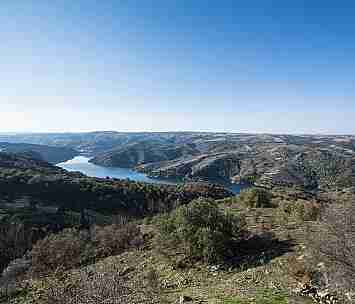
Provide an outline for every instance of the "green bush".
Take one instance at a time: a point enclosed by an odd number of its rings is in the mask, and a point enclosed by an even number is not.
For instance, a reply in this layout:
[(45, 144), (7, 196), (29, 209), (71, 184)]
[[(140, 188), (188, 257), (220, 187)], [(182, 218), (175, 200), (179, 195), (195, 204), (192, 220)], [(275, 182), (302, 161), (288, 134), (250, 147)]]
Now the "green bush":
[(239, 196), (239, 201), (240, 199), (241, 203), (250, 208), (269, 208), (274, 207), (271, 201), (271, 194), (269, 191), (259, 188), (253, 188), (242, 191)]
[(222, 212), (215, 201), (198, 199), (188, 205), (180, 207), (169, 215), (160, 218), (158, 223), (159, 231), (158, 244), (159, 248), (173, 248), (184, 253), (188, 258), (195, 259), (200, 259), (208, 263), (214, 263), (222, 260), (231, 253), (233, 242), (239, 240), (243, 234), (245, 225), (245, 221), (240, 217)]

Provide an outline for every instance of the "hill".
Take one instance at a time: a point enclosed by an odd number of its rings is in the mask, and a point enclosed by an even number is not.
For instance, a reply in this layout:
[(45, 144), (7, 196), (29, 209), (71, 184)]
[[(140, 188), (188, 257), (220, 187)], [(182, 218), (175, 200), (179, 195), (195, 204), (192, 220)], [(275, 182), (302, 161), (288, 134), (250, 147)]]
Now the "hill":
[(34, 134), (0, 135), (0, 140), (6, 140), (10, 142), (22, 142), (39, 143), (61, 147), (69, 147), (92, 157), (95, 164), (105, 166), (116, 166), (134, 168), (151, 176), (183, 179), (187, 181), (213, 181), (220, 180), (238, 183), (251, 182), (264, 187), (271, 188), (280, 186), (289, 187), (295, 186), (314, 191), (344, 188), (354, 186), (354, 171), (355, 137), (350, 135), (297, 135), (217, 133), (198, 132), (134, 133), (112, 132), (91, 132), (93, 133), (53, 134)]
[(36, 157), (42, 159), (47, 162), (55, 164), (69, 160), (73, 158), (78, 155), (77, 151), (71, 148), (61, 147), (54, 147), (50, 146), (33, 144), (21, 143), (16, 143), (0, 142), (0, 151), (4, 152), (13, 153), (32, 153), (32, 157)]
[[(18, 287), (7, 299), (8, 303), (16, 304), (33, 303), (47, 304), (52, 303), (70, 303), (75, 299), (76, 303), (188, 303), (259, 304), (314, 303), (311, 298), (297, 292), (299, 284), (309, 276), (319, 276), (316, 263), (310, 257), (308, 238), (318, 227), (319, 206), (330, 202), (328, 195), (320, 197), (300, 191), (286, 191), (280, 189), (269, 192), (262, 190), (248, 190), (239, 197), (228, 198), (215, 202), (208, 200), (199, 200), (178, 208), (175, 212), (163, 216), (159, 215), (145, 220), (129, 224), (98, 227), (86, 232), (69, 230), (48, 237), (37, 244), (26, 259), (26, 283)], [(209, 263), (195, 256), (196, 251), (208, 257), (211, 251), (220, 248), (222, 238), (226, 237), (232, 232), (231, 245), (226, 252), (227, 258), (219, 262)], [(217, 238), (206, 238), (200, 229), (209, 225), (210, 236), (216, 233)], [(20, 265), (19, 261), (8, 268), (8, 273)], [(128, 234), (134, 242), (122, 243), (127, 241), (124, 236)], [(223, 225), (218, 225), (215, 218), (223, 221)], [(264, 205), (254, 205), (259, 199)], [(337, 288), (339, 300), (342, 289)], [(181, 233), (187, 237), (179, 241)], [(233, 222), (233, 231), (227, 227)], [(209, 247), (209, 251), (203, 251), (204, 246)], [(249, 233), (242, 233), (241, 227)], [(265, 200), (264, 194), (271, 195)], [(245, 219), (245, 224), (237, 219)], [(91, 261), (90, 255), (97, 257)], [(52, 270), (60, 266), (56, 272)]]
[[(192, 183), (176, 186), (147, 184), (124, 180), (91, 178), (79, 173), (72, 173), (38, 159), (34, 159), (24, 154), (11, 154), (0, 152), (0, 230), (4, 231), (11, 236), (12, 229), (22, 229), (25, 234), (23, 242), (24, 249), (28, 249), (32, 243), (50, 232), (57, 232), (65, 228), (112, 222), (115, 218), (136, 219), (171, 210), (180, 205), (185, 204), (199, 197), (219, 199), (232, 196), (230, 192), (219, 186), (210, 184)], [(13, 247), (19, 247), (14, 237)], [(2, 257), (2, 263), (7, 263), (6, 258)], [(7, 239), (4, 246), (10, 248)]]
[(187, 145), (181, 145), (163, 144), (159, 142), (150, 141), (136, 142), (120, 146), (114, 149), (99, 154), (92, 159), (91, 162), (100, 165), (110, 167), (117, 167), (132, 168), (143, 163), (150, 163), (170, 160), (186, 156), (198, 154), (199, 151)]

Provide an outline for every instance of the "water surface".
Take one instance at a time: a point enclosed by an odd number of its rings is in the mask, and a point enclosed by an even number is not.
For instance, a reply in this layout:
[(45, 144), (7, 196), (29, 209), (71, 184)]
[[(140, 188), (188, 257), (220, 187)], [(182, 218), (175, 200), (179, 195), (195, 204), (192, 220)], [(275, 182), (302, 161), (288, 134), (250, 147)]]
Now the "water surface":
[[(112, 167), (105, 167), (93, 164), (89, 162), (90, 158), (83, 156), (78, 156), (70, 160), (56, 165), (69, 171), (78, 171), (88, 176), (93, 177), (105, 178), (107, 177), (121, 179), (129, 179), (134, 181), (151, 183), (166, 184), (178, 184), (179, 182), (165, 179), (151, 178), (144, 174), (140, 173), (128, 168)], [(239, 193), (241, 189), (248, 187), (246, 186), (228, 183), (218, 182), (227, 188), (235, 193)]]
[(144, 174), (140, 173), (128, 168), (112, 167), (105, 167), (94, 164), (89, 162), (90, 158), (83, 156), (78, 156), (70, 160), (56, 165), (69, 171), (78, 171), (88, 176), (93, 177), (105, 178), (107, 177), (121, 179), (129, 179), (135, 181), (153, 183), (173, 184), (177, 184), (177, 182), (171, 182), (169, 181), (150, 178)]

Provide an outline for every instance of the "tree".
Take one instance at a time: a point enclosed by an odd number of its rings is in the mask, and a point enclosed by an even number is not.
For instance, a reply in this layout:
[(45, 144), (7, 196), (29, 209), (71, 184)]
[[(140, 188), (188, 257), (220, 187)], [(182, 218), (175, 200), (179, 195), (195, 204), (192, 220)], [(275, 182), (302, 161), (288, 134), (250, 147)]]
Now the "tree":
[(169, 215), (162, 218), (159, 223), (159, 237), (158, 242), (160, 248), (178, 248), (178, 250), (183, 250), (186, 256), (192, 259), (200, 259), (208, 263), (213, 263), (221, 261), (232, 253), (233, 243), (239, 240), (244, 233), (245, 222), (243, 218), (223, 212), (218, 206), (217, 201), (198, 199), (187, 205), (180, 207)]

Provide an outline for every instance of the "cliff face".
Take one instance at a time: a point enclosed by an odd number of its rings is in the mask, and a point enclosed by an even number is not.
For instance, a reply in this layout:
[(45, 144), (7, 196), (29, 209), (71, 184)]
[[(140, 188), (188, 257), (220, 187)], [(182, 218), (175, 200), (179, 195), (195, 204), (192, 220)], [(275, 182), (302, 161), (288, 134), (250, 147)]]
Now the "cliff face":
[(240, 159), (237, 154), (223, 154), (221, 155), (211, 156), (207, 158), (195, 165), (192, 169), (191, 176), (194, 177), (204, 177), (208, 179), (213, 179), (213, 178), (229, 180), (232, 177), (240, 173)]
[(240, 160), (237, 154), (230, 154), (220, 153), (222, 154), (200, 155), (195, 157), (181, 158), (177, 160), (148, 164), (135, 167), (137, 170), (156, 177), (173, 178), (182, 178), (196, 180), (202, 179), (203, 180), (228, 180), (240, 172)]

